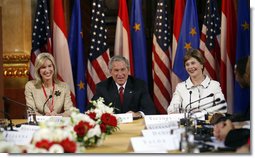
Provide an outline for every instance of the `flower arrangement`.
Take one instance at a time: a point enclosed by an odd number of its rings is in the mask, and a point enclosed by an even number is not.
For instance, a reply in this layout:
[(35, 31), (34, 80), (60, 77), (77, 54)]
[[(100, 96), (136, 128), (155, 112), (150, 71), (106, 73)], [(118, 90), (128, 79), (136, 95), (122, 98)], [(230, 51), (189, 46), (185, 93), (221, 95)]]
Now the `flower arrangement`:
[(101, 131), (99, 125), (87, 115), (82, 113), (80, 113), (72, 112), (71, 117), (71, 124), (72, 124), (75, 137), (76, 141), (80, 143), (82, 146), (86, 147), (97, 146), (101, 144), (103, 139)]
[(110, 134), (118, 129), (117, 124), (118, 126), (118, 121), (115, 115), (114, 114), (114, 108), (111, 107), (111, 104), (107, 106), (104, 103), (104, 99), (100, 97), (98, 100), (92, 101), (90, 102), (93, 104), (94, 108), (91, 108), (93, 109), (87, 111), (86, 114), (92, 119), (96, 121), (100, 126), (101, 131), (106, 134)]
[(76, 142), (74, 138), (73, 131), (71, 126), (62, 126), (57, 123), (53, 121), (46, 121), (40, 125), (41, 128), (36, 132), (34, 134), (31, 145), (28, 146), (26, 152), (31, 153), (75, 153), (80, 151), (79, 145)]
[(72, 109), (71, 119), (71, 123), (73, 126), (76, 137), (76, 140), (81, 143), (84, 147), (88, 147), (97, 146), (101, 145), (106, 135), (110, 134), (119, 128), (117, 127), (118, 123), (116, 118), (113, 114), (113, 108), (104, 104), (104, 100), (103, 98), (99, 98), (99, 99), (95, 101), (91, 101), (94, 107), (90, 110), (84, 113), (79, 113), (79, 110), (75, 108)]
[(108, 106), (104, 104), (104, 98), (98, 98), (100, 99), (91, 102), (93, 108), (84, 113), (80, 113), (78, 108), (72, 107), (71, 110), (71, 114), (70, 118), (62, 118), (62, 121), (60, 122), (53, 119), (46, 120), (45, 122), (40, 122), (40, 129), (34, 133), (31, 144), (26, 147), (24, 152), (29, 153), (76, 153), (85, 152), (86, 147), (92, 147), (101, 145), (107, 135), (111, 134), (118, 129), (118, 121), (114, 114), (114, 108), (109, 105)]

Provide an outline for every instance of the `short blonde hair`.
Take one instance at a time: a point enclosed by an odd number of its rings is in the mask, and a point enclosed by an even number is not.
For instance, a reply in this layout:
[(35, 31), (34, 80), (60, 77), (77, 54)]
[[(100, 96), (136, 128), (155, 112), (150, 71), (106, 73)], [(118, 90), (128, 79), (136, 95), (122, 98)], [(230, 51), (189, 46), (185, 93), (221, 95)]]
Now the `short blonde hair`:
[(42, 83), (42, 78), (39, 71), (40, 71), (40, 69), (45, 62), (46, 60), (50, 60), (52, 62), (54, 69), (53, 80), (56, 84), (57, 83), (60, 81), (57, 78), (57, 69), (54, 57), (49, 53), (47, 52), (43, 52), (41, 53), (36, 57), (35, 66), (34, 74), (36, 82), (35, 85), (36, 87), (40, 87)]

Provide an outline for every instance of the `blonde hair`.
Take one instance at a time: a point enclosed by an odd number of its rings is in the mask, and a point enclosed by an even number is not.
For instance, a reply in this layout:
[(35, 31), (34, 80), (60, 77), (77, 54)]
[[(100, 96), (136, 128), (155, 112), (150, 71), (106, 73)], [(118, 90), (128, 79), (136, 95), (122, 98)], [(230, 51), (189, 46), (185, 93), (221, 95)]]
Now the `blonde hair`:
[(35, 66), (34, 74), (36, 82), (35, 81), (35, 86), (38, 87), (40, 87), (43, 81), (42, 82), (42, 78), (39, 71), (40, 71), (40, 69), (45, 62), (46, 60), (50, 60), (52, 62), (54, 69), (53, 80), (55, 83), (59, 83), (59, 80), (57, 78), (57, 69), (54, 57), (49, 53), (47, 52), (43, 52), (41, 53), (36, 57)]

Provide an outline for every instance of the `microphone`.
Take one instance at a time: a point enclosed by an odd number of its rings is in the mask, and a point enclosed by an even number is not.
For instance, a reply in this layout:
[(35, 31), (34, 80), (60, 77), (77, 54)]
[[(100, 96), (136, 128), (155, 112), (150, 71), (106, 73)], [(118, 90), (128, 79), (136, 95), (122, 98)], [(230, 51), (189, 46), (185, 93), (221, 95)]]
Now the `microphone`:
[(202, 108), (207, 105), (212, 104), (214, 104), (211, 106), (216, 106), (216, 104), (214, 103), (221, 101), (221, 100), (222, 99), (218, 98), (214, 100), (204, 104), (197, 107), (192, 108), (187, 112), (189, 113), (197, 109), (198, 111), (201, 107)]
[[(207, 98), (214, 96), (214, 94), (212, 93), (204, 97), (199, 99), (192, 102), (191, 101), (191, 97), (190, 97), (190, 103), (185, 106), (184, 113), (184, 118), (180, 120), (182, 125), (183, 124), (186, 126), (190, 124), (189, 121), (188, 117), (187, 119), (187, 115), (186, 112), (187, 114), (187, 109), (190, 104), (191, 107), (192, 104), (200, 101)], [(191, 96), (192, 93), (192, 91), (189, 91), (190, 95)], [(190, 116), (189, 113), (188, 116)]]
[[(8, 126), (6, 127), (10, 127), (11, 132), (12, 131), (17, 131), (13, 129), (13, 124), (11, 119), (8, 113), (4, 111), (0, 111), (2, 114), (3, 112), (5, 119), (6, 117), (9, 122)], [(6, 128), (6, 130), (7, 130), (7, 129)]]
[(189, 103), (189, 104), (185, 106), (185, 111), (186, 111), (188, 106), (190, 105), (191, 107), (192, 104), (200, 101), (210, 97), (213, 97), (215, 95), (212, 93), (204, 97)]
[(35, 110), (31, 107), (19, 102), (9, 98), (5, 96), (4, 96), (1, 98), (5, 101), (7, 101), (15, 103), (24, 107), (29, 108), (29, 109), (34, 111)]
[(210, 106), (205, 108), (201, 108), (201, 107), (197, 109), (200, 111), (197, 111), (190, 113), (190, 116), (194, 115), (194, 114), (199, 112), (204, 111), (208, 114), (210, 111), (208, 113), (208, 109), (210, 109), (212, 107), (217, 107), (218, 105), (219, 107), (218, 109), (214, 109), (220, 111), (226, 109), (227, 108), (226, 104), (225, 106), (220, 106), (219, 105), (226, 103), (226, 102), (227, 101), (223, 100), (219, 102)]
[(190, 101), (189, 99), (190, 105), (190, 109), (191, 107), (191, 97), (192, 91), (189, 91), (190, 97)]
[(43, 107), (43, 115), (45, 115), (45, 106), (46, 104), (49, 100), (50, 99), (52, 98), (52, 95), (49, 95), (48, 99), (44, 102)]
[[(28, 118), (29, 120), (28, 124), (33, 125), (38, 125), (38, 123), (36, 119), (36, 117), (35, 110), (31, 107), (27, 105), (17, 101), (5, 96), (4, 96), (1, 98), (5, 101), (3, 102), (9, 101), (7, 102), (12, 102), (18, 105), (20, 105), (26, 108), (27, 110), (27, 115), (30, 116), (30, 113), (32, 113), (31, 114), (33, 117), (33, 122), (30, 118), (30, 117)], [(32, 112), (29, 112), (28, 109), (31, 111)]]

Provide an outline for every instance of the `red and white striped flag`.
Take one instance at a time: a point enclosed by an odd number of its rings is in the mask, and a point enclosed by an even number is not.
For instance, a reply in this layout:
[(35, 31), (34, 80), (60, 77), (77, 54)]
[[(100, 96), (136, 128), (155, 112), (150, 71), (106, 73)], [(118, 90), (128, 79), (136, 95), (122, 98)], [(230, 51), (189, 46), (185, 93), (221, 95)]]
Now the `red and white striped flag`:
[[(178, 43), (178, 41), (181, 29), (185, 7), (185, 0), (175, 0), (174, 14), (173, 31), (172, 49), (172, 54), (171, 59), (172, 63), (171, 64), (171, 68), (172, 68), (174, 64), (175, 54), (176, 56), (176, 51)], [(172, 92), (174, 92), (177, 84), (181, 81), (176, 74), (172, 71), (171, 78), (172, 88)]]
[(129, 60), (130, 64), (130, 74), (133, 75), (134, 75), (133, 57), (132, 50), (131, 40), (130, 31), (129, 19), (127, 7), (126, 0), (119, 0), (119, 8), (118, 13), (116, 30), (115, 39), (115, 43), (114, 54), (117, 55), (121, 55), (125, 57)]
[(232, 113), (233, 108), (232, 110), (234, 92), (234, 75), (233, 73), (235, 61), (236, 43), (236, 35), (237, 31), (236, 26), (237, 26), (236, 13), (234, 6), (234, 1), (232, 0), (223, 0), (222, 3), (222, 9), (221, 30), (221, 45), (220, 43), (221, 49), (221, 55), (220, 76), (220, 83), (224, 94), (227, 99), (228, 107), (228, 113)]
[(170, 38), (171, 36), (170, 31), (170, 27), (168, 19), (167, 9), (167, 5), (165, 0), (159, 0), (157, 4), (155, 23), (153, 37), (152, 59), (152, 66), (153, 72), (152, 70), (153, 78), (153, 93), (154, 103), (158, 112), (162, 114), (166, 114), (167, 107), (169, 106), (172, 94), (171, 89), (170, 73), (171, 71), (170, 50)]
[(200, 48), (202, 52), (203, 52), (206, 60), (205, 71), (211, 78), (215, 80), (219, 80), (220, 78), (219, 74), (220, 68), (220, 34), (221, 32), (220, 27), (221, 23), (220, 18), (220, 13), (218, 9), (217, 0), (208, 0), (205, 9), (204, 22), (202, 28), (201, 36), (200, 41)]
[(66, 25), (64, 16), (62, 0), (54, 0), (54, 8), (53, 27), (53, 54), (55, 58), (57, 67), (58, 69), (58, 75), (59, 79), (65, 82), (70, 86), (71, 92), (72, 101), (75, 103), (75, 95), (73, 78), (71, 64), (69, 50), (68, 44), (67, 37)]
[(87, 77), (87, 95), (88, 100), (91, 100), (95, 92), (96, 86), (97, 83), (105, 79), (110, 76), (110, 74), (108, 68), (108, 63), (110, 59), (109, 50), (107, 43), (107, 30), (105, 26), (105, 16), (104, 9), (102, 1), (94, 0), (93, 0), (92, 7), (91, 28), (91, 40), (90, 51), (88, 56)]

